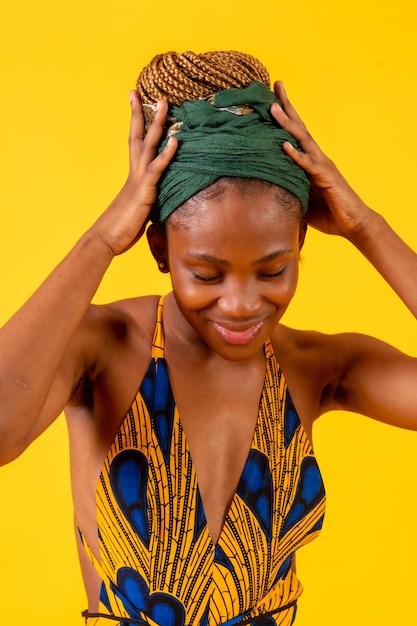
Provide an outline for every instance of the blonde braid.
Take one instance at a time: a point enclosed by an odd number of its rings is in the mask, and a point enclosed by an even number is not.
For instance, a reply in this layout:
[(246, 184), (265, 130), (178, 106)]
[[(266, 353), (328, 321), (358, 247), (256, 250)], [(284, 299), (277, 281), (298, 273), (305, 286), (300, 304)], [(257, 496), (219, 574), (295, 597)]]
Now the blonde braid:
[(180, 105), (186, 101), (207, 97), (217, 91), (234, 87), (241, 88), (245, 87), (255, 80), (264, 83), (269, 87), (270, 81), (268, 71), (257, 59), (245, 53), (234, 51), (219, 51), (196, 54), (188, 50), (182, 54), (171, 52), (155, 56), (152, 60), (142, 71), (138, 79), (136, 86), (143, 103), (153, 104), (160, 99), (166, 99), (170, 104)]

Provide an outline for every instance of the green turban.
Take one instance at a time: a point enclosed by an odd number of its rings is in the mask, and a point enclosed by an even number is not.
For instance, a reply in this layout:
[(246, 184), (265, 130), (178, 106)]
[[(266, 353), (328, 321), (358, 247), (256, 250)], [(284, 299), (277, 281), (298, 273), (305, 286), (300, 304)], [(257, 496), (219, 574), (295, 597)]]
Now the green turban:
[[(163, 222), (177, 208), (190, 198), (223, 176), (261, 179), (276, 184), (293, 193), (300, 201), (303, 208), (307, 210), (309, 191), (309, 180), (303, 169), (298, 166), (282, 150), (283, 143), (288, 140), (298, 149), (295, 139), (276, 122), (269, 112), (270, 105), (279, 99), (263, 84), (256, 81), (246, 88), (240, 89), (234, 88), (220, 91), (209, 98), (185, 102), (180, 106), (169, 106), (169, 116), (174, 124), (168, 134), (175, 134), (178, 141), (177, 152), (159, 182), (158, 197), (151, 216), (154, 222)], [(160, 145), (160, 151), (165, 145), (168, 137)]]

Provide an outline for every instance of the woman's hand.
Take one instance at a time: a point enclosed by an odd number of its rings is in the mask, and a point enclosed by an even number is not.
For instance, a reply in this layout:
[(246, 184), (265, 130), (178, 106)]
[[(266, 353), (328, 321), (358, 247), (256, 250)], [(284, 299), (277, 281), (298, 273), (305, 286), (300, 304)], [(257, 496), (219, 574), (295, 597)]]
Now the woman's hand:
[(308, 220), (309, 224), (321, 231), (330, 234), (334, 234), (350, 238), (356, 234), (364, 228), (372, 212), (352, 189), (340, 173), (333, 162), (324, 154), (309, 133), (305, 125), (289, 101), (282, 83), (279, 81), (275, 83), (275, 92), (281, 103), (281, 107), (277, 104), (271, 105), (271, 113), (281, 126), (291, 134), (298, 142), (301, 148), (302, 152), (293, 147), (289, 142), (285, 142), (283, 148), (287, 155), (308, 173), (311, 183), (311, 190), (309, 203)]
[(132, 111), (129, 140), (129, 154), (130, 166), (128, 178), (123, 188), (108, 208), (91, 228), (90, 232), (97, 234), (108, 247), (113, 256), (124, 252), (137, 242), (144, 232), (151, 208), (157, 197), (157, 186), (159, 179), (175, 153), (177, 146), (176, 138), (171, 138), (162, 152), (157, 156), (157, 151), (162, 135), (168, 107), (167, 102), (162, 100), (158, 102), (154, 119), (145, 137), (143, 112), (139, 96), (136, 91), (131, 91), (130, 96)]

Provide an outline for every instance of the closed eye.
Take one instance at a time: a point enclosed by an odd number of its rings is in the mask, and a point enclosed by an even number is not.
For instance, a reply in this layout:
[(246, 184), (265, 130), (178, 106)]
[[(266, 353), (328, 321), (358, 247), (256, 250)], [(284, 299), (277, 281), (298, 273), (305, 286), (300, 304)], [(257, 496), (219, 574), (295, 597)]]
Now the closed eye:
[(277, 272), (273, 273), (263, 273), (259, 275), (263, 278), (272, 279), (281, 277), (286, 271), (288, 267), (284, 267), (284, 268)]
[(194, 272), (193, 273), (193, 278), (198, 281), (208, 283), (214, 282), (222, 278), (218, 275), (214, 276), (202, 276)]

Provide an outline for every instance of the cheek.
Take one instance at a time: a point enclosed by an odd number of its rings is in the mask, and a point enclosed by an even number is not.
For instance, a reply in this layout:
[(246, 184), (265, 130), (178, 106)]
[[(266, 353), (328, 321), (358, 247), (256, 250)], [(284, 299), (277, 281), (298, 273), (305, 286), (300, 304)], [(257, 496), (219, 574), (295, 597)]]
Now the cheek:
[(197, 310), (202, 309), (210, 305), (216, 297), (215, 290), (215, 286), (211, 286), (199, 283), (193, 279), (192, 275), (189, 271), (182, 268), (178, 268), (174, 265), (171, 269), (171, 281), (176, 300), (181, 308), (186, 308), (190, 310)]
[(277, 302), (277, 304), (288, 305), (294, 296), (297, 289), (298, 279), (298, 263), (294, 263), (289, 266), (283, 277), (275, 282), (273, 280), (268, 286), (269, 296)]

